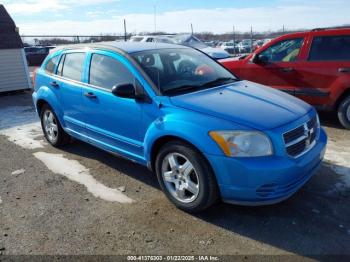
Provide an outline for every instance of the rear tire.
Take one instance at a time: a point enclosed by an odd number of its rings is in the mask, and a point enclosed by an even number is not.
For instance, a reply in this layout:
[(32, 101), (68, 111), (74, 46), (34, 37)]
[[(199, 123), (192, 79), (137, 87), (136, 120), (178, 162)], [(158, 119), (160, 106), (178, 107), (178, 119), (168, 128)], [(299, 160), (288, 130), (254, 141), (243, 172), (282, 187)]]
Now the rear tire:
[(343, 99), (338, 108), (338, 118), (343, 127), (347, 129), (350, 129), (350, 96), (348, 96)]
[(41, 110), (40, 109), (40, 114), (41, 124), (44, 135), (46, 139), (51, 145), (55, 147), (59, 147), (64, 145), (68, 143), (70, 140), (70, 136), (63, 130), (57, 117), (53, 110), (48, 104), (44, 104)]
[(167, 143), (161, 147), (157, 156), (155, 165), (158, 181), (163, 191), (169, 200), (177, 207), (185, 211), (193, 213), (202, 211), (213, 205), (218, 198), (219, 192), (215, 176), (208, 162), (203, 155), (191, 146), (181, 141), (173, 141)]

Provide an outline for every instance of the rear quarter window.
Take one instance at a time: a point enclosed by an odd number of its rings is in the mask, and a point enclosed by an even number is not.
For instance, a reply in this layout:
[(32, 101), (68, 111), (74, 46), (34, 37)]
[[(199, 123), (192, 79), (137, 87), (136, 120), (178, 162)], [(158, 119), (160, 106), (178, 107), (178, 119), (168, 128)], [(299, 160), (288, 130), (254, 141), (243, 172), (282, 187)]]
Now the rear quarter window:
[(45, 71), (47, 71), (49, 73), (53, 74), (55, 73), (55, 69), (58, 63), (59, 57), (60, 56), (56, 56), (50, 59), (49, 60), (46, 64), (45, 67)]
[(308, 60), (311, 61), (350, 61), (350, 35), (345, 35), (341, 36), (328, 36), (314, 37), (311, 47)]

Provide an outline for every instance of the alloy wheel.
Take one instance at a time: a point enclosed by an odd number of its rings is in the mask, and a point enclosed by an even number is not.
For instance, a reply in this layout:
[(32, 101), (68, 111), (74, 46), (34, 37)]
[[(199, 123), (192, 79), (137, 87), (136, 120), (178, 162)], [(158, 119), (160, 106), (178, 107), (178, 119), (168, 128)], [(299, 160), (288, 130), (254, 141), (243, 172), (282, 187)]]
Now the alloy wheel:
[(183, 203), (190, 203), (194, 201), (198, 196), (199, 192), (199, 179), (195, 169), (192, 163), (183, 155), (179, 153), (170, 153), (163, 159), (162, 164), (162, 177), (165, 185), (167, 189), (172, 196), (179, 201)]
[(47, 139), (52, 143), (54, 143), (57, 141), (58, 135), (58, 128), (56, 119), (52, 111), (48, 110), (47, 109), (44, 113), (43, 118), (43, 123), (46, 135), (47, 135)]

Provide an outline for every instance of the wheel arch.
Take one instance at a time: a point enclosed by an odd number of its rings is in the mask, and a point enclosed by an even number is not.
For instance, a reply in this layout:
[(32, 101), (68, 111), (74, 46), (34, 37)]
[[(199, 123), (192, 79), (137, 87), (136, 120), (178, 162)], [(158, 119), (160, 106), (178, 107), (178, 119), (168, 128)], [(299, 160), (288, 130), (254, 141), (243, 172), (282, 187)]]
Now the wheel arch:
[(50, 106), (51, 108), (51, 106), (48, 101), (47, 101), (44, 99), (40, 98), (36, 103), (37, 112), (39, 115), (39, 116), (41, 115), (41, 111), (44, 105), (46, 104)]
[[(158, 180), (160, 180), (161, 175), (160, 175), (158, 170), (156, 170), (156, 160), (158, 153), (163, 145), (172, 141), (181, 141), (184, 145), (188, 145), (191, 149), (190, 150), (193, 156), (193, 150), (199, 154), (199, 162), (204, 169), (202, 174), (205, 178), (203, 179), (208, 179), (208, 190), (205, 194), (207, 199), (203, 207), (203, 204), (201, 204), (203, 209), (207, 208), (214, 203), (217, 199), (221, 197), (221, 194), (218, 181), (218, 178), (214, 170), (214, 169), (209, 160), (204, 153), (199, 150), (194, 144), (187, 140), (177, 136), (170, 135), (167, 135), (157, 138), (152, 146), (152, 156), (151, 160), (152, 166), (152, 170), (157, 173)], [(166, 195), (168, 195), (167, 190), (163, 188), (162, 183), (161, 186), (164, 191)], [(176, 206), (181, 207), (174, 202)], [(158, 182), (161, 183), (161, 181)]]
[(181, 137), (174, 135), (163, 135), (165, 136), (158, 137), (153, 143), (151, 147), (150, 154), (150, 163), (149, 168), (154, 171), (155, 169), (155, 164), (157, 155), (162, 146), (167, 143), (173, 141), (180, 141), (188, 145), (198, 152), (200, 154), (201, 154), (213, 171), (214, 171), (209, 161), (203, 153), (196, 145), (189, 141)]
[(346, 97), (350, 96), (350, 87), (348, 87), (348, 88), (344, 90), (344, 92), (340, 95), (336, 101), (335, 106), (335, 108), (337, 111), (341, 103)]
[(59, 101), (57, 95), (49, 88), (45, 86), (43, 86), (36, 92), (35, 102), (36, 110), (40, 117), (40, 115), (43, 105), (46, 104), (50, 106), (55, 113), (58, 118), (59, 122), (60, 120), (61, 125), (64, 123), (63, 118), (63, 113), (61, 110)]

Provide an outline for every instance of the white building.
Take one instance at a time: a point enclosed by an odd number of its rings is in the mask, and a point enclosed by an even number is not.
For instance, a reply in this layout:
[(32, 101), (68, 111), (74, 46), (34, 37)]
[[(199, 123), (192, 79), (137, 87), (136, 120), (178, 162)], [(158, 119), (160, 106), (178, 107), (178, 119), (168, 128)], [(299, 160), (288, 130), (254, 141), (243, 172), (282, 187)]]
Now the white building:
[(14, 22), (6, 10), (4, 6), (0, 4), (0, 93), (9, 91), (29, 89), (31, 88), (31, 83), (28, 70), (27, 63), (23, 47), (23, 44), (19, 35), (18, 30)]

